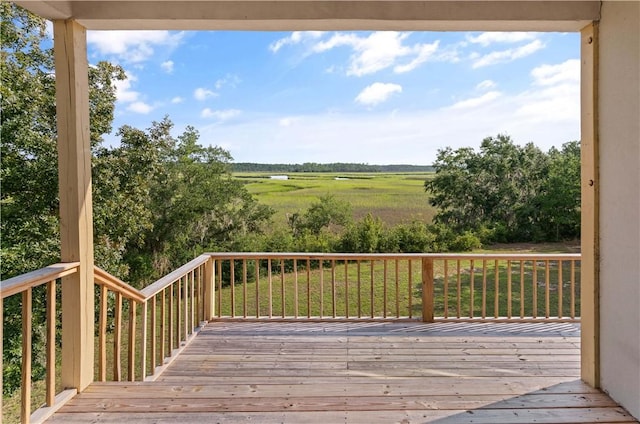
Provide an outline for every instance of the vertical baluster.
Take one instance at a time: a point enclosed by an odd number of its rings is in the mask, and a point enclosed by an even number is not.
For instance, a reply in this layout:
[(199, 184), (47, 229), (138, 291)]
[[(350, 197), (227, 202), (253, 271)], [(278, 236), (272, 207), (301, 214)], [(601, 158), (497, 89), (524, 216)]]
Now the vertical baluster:
[(192, 334), (198, 325), (196, 322), (196, 299), (195, 292), (196, 294), (195, 285), (195, 278), (196, 270), (194, 269), (191, 273), (191, 287), (190, 285), (191, 291), (190, 297), (191, 317), (191, 328), (190, 330)]
[(141, 379), (143, 382), (146, 376), (147, 358), (147, 322), (148, 306), (148, 302), (143, 302), (141, 305), (142, 310), (141, 313), (141, 351), (140, 355), (141, 371)]
[(113, 366), (114, 370), (114, 374), (113, 381), (121, 381), (122, 370), (121, 365), (121, 341), (122, 333), (121, 329), (122, 323), (122, 295), (118, 292), (115, 293), (114, 334), (114, 361)]
[(247, 319), (247, 262), (246, 258), (242, 258), (242, 269), (243, 277), (242, 281), (243, 287), (243, 318)]
[(157, 352), (157, 303), (158, 299), (156, 294), (150, 299), (151, 303), (151, 356), (151, 375), (155, 374), (155, 369), (158, 363)]
[(30, 287), (22, 292), (22, 347), (21, 370), (21, 418), (22, 422), (28, 422), (31, 414), (31, 399), (32, 377), (32, 369), (31, 365), (32, 361), (32, 288)]
[(273, 295), (272, 290), (273, 290), (272, 283), (273, 285), (272, 278), (272, 264), (271, 259), (268, 259), (267, 262), (268, 284), (268, 314), (269, 318), (272, 318), (273, 308), (273, 298), (272, 300)]
[(558, 285), (557, 289), (558, 301), (558, 318), (563, 318), (563, 261), (558, 259)]
[(413, 280), (412, 271), (412, 260), (408, 258), (407, 264), (408, 262), (408, 297), (409, 319), (413, 318), (413, 307), (412, 302), (413, 294), (413, 290), (412, 284)]
[(512, 267), (511, 260), (508, 260), (507, 263), (507, 317), (510, 319), (512, 316)]
[(537, 317), (538, 298), (537, 297), (537, 260), (533, 259), (532, 272), (532, 276), (533, 274), (532, 281), (532, 317), (535, 318)]
[(108, 315), (107, 307), (108, 309), (108, 294), (107, 287), (101, 284), (100, 289), (99, 319), (99, 336), (98, 334), (99, 342), (99, 381), (106, 382), (106, 361), (107, 359), (106, 344), (107, 323)]
[(399, 318), (400, 316), (400, 304), (399, 283), (399, 260), (395, 258), (395, 286), (396, 308), (396, 317)]
[(496, 259), (494, 263), (495, 278), (494, 301), (494, 318), (498, 318), (499, 316), (499, 291), (500, 293), (499, 286), (500, 286), (499, 281), (499, 261)]
[(319, 265), (320, 281), (319, 279), (320, 287), (320, 316), (321, 320), (323, 318), (324, 310), (324, 305), (323, 301), (324, 295), (324, 276), (323, 261), (321, 258), (319, 261)]
[(524, 281), (524, 260), (520, 260), (520, 319), (524, 318), (525, 310), (524, 305), (525, 307), (525, 302)]
[(55, 357), (56, 315), (56, 303), (55, 280), (46, 283), (46, 395), (45, 400), (47, 406), (53, 406), (55, 399)]
[(167, 310), (166, 305), (167, 300), (166, 297), (166, 288), (162, 290), (161, 296), (160, 315), (160, 350), (161, 354), (159, 363), (162, 364), (164, 359), (164, 357), (168, 356), (167, 351), (167, 342), (166, 344), (167, 336), (167, 330), (166, 321), (167, 317), (166, 310)]
[(182, 278), (178, 278), (176, 285), (176, 320), (175, 318), (176, 334), (177, 338), (176, 343), (176, 347), (179, 348), (181, 343), (182, 338), (181, 331), (182, 305)]
[(201, 312), (202, 310), (201, 306), (202, 300), (201, 290), (202, 274), (202, 264), (194, 270), (194, 286), (195, 294), (194, 301), (195, 319), (194, 323), (197, 328), (203, 320)]
[(576, 315), (575, 306), (575, 260), (572, 259), (570, 265), (570, 274), (571, 272), (570, 279), (570, 315), (572, 319), (574, 319)]
[(348, 272), (348, 261), (346, 258), (344, 261), (344, 267), (345, 289), (345, 315), (347, 319), (350, 317), (349, 304), (349, 293)]
[(260, 299), (259, 292), (260, 276), (259, 261), (257, 258), (255, 261), (255, 273), (256, 279), (255, 286), (255, 290), (256, 312), (256, 318), (260, 318)]
[(311, 286), (310, 259), (306, 259), (306, 266), (307, 288), (307, 318), (311, 318)]
[(280, 265), (281, 287), (281, 294), (282, 314), (282, 318), (286, 318), (286, 300), (285, 279), (285, 272), (284, 261), (282, 258), (280, 261)]
[(218, 317), (222, 317), (222, 279), (223, 269), (222, 262), (223, 262), (221, 259), (217, 261), (218, 267), (218, 297), (217, 295), (218, 303)]
[(474, 318), (474, 296), (475, 298), (474, 288), (475, 280), (474, 282), (475, 272), (474, 265), (474, 261), (472, 258), (470, 261), (470, 289), (469, 312), (469, 318)]
[(487, 314), (486, 310), (487, 302), (487, 263), (486, 259), (483, 259), (482, 266), (483, 271), (482, 272), (482, 309), (481, 316), (482, 314), (482, 319), (485, 319)]
[(184, 277), (183, 297), (184, 307), (184, 320), (183, 324), (184, 340), (187, 340), (191, 331), (189, 326), (190, 304), (189, 294), (190, 290), (190, 273), (187, 273)]
[(386, 318), (387, 316), (387, 299), (388, 295), (387, 284), (387, 273), (388, 263), (387, 259), (384, 259), (383, 262), (383, 317)]
[(294, 317), (297, 319), (299, 316), (299, 289), (298, 285), (299, 283), (298, 272), (297, 259), (294, 258), (293, 261), (294, 284)]
[(549, 260), (546, 260), (545, 263), (545, 317), (548, 319), (550, 316), (550, 264)]
[(230, 274), (231, 296), (231, 317), (235, 319), (235, 301), (236, 303), (235, 294), (235, 263), (234, 259), (230, 259)]
[(375, 261), (372, 259), (370, 262), (370, 299), (371, 313), (369, 317), (374, 318), (375, 314), (374, 297), (374, 267)]
[(336, 285), (335, 264), (335, 259), (331, 259), (331, 279), (332, 301), (332, 316), (335, 320), (336, 316)]
[(133, 300), (129, 300), (129, 321), (128, 362), (128, 381), (135, 381), (135, 347), (136, 325), (136, 304)]
[(444, 288), (443, 292), (444, 298), (444, 317), (446, 320), (449, 316), (449, 307), (448, 303), (449, 299), (448, 289), (449, 285), (448, 264), (448, 260), (444, 258)]
[(357, 261), (357, 296), (358, 314), (358, 318), (362, 318), (362, 307), (361, 278), (361, 262), (359, 258)]
[(456, 314), (457, 312), (457, 318), (461, 318), (461, 299), (462, 295), (461, 291), (461, 260), (459, 259), (455, 262), (457, 262), (457, 270), (456, 268), (457, 276), (457, 309)]

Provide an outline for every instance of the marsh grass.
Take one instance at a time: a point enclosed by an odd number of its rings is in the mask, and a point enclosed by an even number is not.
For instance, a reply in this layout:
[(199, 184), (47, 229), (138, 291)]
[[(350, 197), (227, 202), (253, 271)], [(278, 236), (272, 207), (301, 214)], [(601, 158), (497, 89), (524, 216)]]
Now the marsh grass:
[(431, 222), (436, 210), (428, 202), (428, 196), (424, 190), (424, 181), (430, 177), (433, 173), (374, 173), (370, 174), (352, 173), (288, 173), (289, 180), (280, 180), (270, 179), (268, 173), (239, 173), (234, 176), (244, 181), (247, 189), (259, 201), (275, 209), (274, 223), (277, 228), (286, 226), (286, 215), (297, 212), (303, 212), (322, 196), (330, 194), (341, 200), (347, 201), (351, 205), (354, 219), (358, 220), (370, 213), (379, 218), (387, 225), (391, 226), (416, 220)]

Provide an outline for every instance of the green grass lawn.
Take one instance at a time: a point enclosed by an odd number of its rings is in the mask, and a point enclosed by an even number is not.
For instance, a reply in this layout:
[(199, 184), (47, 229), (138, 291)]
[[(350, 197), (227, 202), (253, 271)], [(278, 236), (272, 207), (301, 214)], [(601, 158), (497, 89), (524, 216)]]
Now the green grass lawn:
[(288, 173), (289, 180), (280, 180), (270, 179), (271, 173), (236, 173), (235, 177), (244, 181), (249, 192), (253, 194), (257, 200), (274, 208), (276, 212), (274, 219), (276, 226), (285, 226), (287, 213), (303, 212), (320, 197), (330, 193), (338, 199), (350, 202), (355, 220), (359, 220), (369, 212), (390, 226), (416, 219), (423, 221), (430, 222), (436, 210), (428, 204), (428, 197), (423, 188), (424, 181), (430, 177), (431, 173)]

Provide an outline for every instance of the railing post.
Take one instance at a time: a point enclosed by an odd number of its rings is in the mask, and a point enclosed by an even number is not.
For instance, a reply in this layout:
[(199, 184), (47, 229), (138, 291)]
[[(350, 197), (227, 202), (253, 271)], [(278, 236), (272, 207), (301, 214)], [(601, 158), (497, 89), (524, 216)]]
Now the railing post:
[(214, 260), (211, 256), (205, 264), (204, 273), (204, 306), (205, 320), (211, 320), (215, 315), (215, 281)]
[(53, 22), (54, 38), (57, 125), (61, 262), (80, 262), (78, 273), (62, 278), (62, 345), (61, 386), (81, 391), (93, 381), (94, 373), (94, 280), (92, 194), (91, 183), (91, 153), (89, 123), (88, 69), (86, 46), (86, 29), (73, 20), (57, 20)]
[(434, 322), (434, 281), (433, 258), (422, 258), (422, 321), (426, 323)]

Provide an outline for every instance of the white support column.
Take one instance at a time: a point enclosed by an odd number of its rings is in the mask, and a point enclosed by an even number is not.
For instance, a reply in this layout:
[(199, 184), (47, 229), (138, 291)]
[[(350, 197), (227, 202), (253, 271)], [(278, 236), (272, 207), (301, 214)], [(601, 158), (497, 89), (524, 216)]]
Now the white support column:
[(91, 157), (89, 121), (88, 71), (85, 28), (72, 20), (54, 21), (54, 35), (59, 171), (61, 261), (65, 262), (74, 261), (80, 262), (79, 272), (64, 278), (62, 285), (62, 368), (61, 383), (66, 388), (75, 388), (80, 392), (93, 381), (94, 347), (94, 318), (93, 233), (91, 172)]

